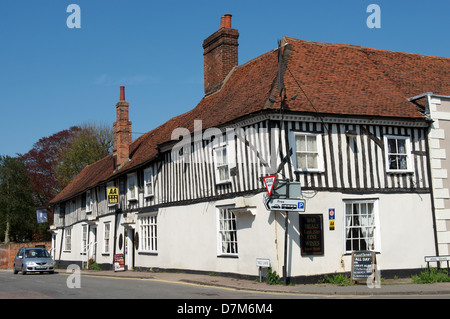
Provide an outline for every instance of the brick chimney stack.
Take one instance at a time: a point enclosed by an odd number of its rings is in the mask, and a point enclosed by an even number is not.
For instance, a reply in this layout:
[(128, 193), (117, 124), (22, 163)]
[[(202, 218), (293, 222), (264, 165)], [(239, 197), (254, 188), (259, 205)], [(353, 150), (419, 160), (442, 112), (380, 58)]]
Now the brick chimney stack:
[(225, 14), (221, 19), (220, 29), (204, 40), (203, 44), (204, 52), (204, 78), (205, 94), (207, 95), (213, 93), (221, 88), (223, 81), (233, 68), (238, 65), (238, 39), (239, 35), (238, 30), (231, 28), (231, 14)]
[(116, 105), (116, 121), (113, 125), (114, 133), (114, 148), (113, 152), (115, 157), (115, 167), (118, 168), (129, 160), (129, 147), (131, 143), (131, 123), (129, 120), (129, 103), (125, 99), (125, 87), (121, 85), (120, 90), (120, 101)]

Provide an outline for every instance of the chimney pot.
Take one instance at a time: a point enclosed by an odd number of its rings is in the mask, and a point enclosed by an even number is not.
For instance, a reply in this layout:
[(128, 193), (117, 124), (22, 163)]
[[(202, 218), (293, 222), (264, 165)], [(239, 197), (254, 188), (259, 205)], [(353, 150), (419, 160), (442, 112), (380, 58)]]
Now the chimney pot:
[(125, 88), (124, 86), (120, 86), (120, 101), (125, 101)]
[(223, 17), (223, 26), (220, 27), (231, 28), (231, 19), (232, 15), (230, 14), (225, 14)]

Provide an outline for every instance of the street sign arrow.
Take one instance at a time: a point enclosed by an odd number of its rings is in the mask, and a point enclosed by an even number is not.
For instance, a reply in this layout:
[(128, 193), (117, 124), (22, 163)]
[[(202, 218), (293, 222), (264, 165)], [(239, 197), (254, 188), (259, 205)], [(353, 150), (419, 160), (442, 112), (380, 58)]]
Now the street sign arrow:
[(301, 199), (272, 199), (268, 198), (264, 203), (267, 210), (282, 211), (290, 211), (305, 212), (306, 201)]

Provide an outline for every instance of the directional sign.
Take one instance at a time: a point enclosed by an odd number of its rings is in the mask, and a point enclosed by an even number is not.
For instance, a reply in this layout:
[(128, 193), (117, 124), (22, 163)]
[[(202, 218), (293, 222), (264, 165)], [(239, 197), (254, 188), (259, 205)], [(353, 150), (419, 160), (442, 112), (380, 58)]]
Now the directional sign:
[(275, 182), (276, 179), (276, 175), (270, 175), (272, 176), (267, 176), (262, 179), (264, 179), (264, 183), (266, 187), (267, 192), (270, 198)]
[(297, 199), (270, 199), (266, 200), (265, 205), (268, 210), (283, 211), (290, 211), (305, 212), (305, 200)]

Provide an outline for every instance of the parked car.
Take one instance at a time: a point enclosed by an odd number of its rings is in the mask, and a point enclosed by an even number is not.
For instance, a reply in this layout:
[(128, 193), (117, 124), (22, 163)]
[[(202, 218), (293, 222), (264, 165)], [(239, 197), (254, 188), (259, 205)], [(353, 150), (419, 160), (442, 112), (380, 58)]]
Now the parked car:
[(27, 248), (23, 247), (19, 249), (14, 261), (13, 271), (16, 275), (20, 270), (24, 276), (28, 272), (46, 272), (53, 273), (54, 271), (55, 262), (45, 248)]

